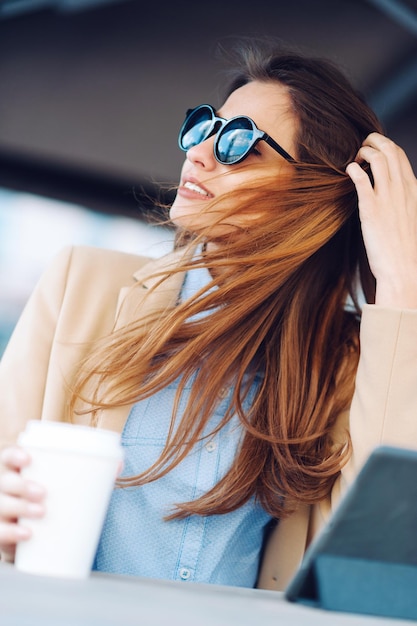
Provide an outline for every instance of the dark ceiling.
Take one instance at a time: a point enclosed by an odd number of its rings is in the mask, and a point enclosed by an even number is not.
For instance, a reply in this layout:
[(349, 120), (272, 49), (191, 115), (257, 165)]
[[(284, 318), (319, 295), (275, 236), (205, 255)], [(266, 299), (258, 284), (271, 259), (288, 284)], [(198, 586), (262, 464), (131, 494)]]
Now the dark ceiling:
[(79, 201), (94, 208), (126, 213), (138, 210), (127, 190), (142, 188), (152, 195), (154, 182), (176, 182), (183, 156), (176, 147), (176, 134), (186, 109), (204, 101), (217, 103), (222, 67), (216, 56), (217, 43), (228, 45), (231, 37), (268, 35), (279, 38), (303, 51), (326, 56), (340, 64), (380, 115), (390, 136), (405, 148), (417, 171), (417, 0), (213, 0), (209, 2), (116, 0), (0, 0), (0, 185), (31, 190)]

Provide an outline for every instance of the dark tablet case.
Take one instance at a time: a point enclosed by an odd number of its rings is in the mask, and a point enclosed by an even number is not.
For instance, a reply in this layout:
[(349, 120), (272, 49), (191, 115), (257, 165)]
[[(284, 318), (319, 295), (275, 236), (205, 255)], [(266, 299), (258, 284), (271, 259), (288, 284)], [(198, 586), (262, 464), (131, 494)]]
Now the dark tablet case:
[(300, 568), (286, 590), (285, 595), (288, 600), (335, 611), (342, 611), (417, 620), (417, 451), (381, 446), (374, 450), (355, 481), (326, 526), (309, 548)]

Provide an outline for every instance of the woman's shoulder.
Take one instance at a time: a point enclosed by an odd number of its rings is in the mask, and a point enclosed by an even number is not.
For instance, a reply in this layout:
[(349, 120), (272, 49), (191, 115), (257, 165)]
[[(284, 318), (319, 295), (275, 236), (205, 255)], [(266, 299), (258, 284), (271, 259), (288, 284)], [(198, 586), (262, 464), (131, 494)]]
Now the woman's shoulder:
[(153, 258), (122, 251), (82, 245), (68, 246), (60, 250), (51, 262), (44, 273), (43, 280), (48, 283), (57, 281), (62, 284), (85, 283), (100, 285), (118, 284), (122, 285), (133, 280), (133, 275), (140, 269), (153, 262)]
[(135, 273), (151, 263), (152, 259), (148, 257), (119, 251), (90, 246), (65, 246), (57, 253), (44, 270), (32, 295), (31, 300), (38, 298), (56, 303), (50, 306), (61, 306), (65, 298), (66, 302), (76, 300), (79, 307), (84, 302), (100, 301), (103, 305), (103, 299), (116, 297), (121, 288), (135, 284)]
[[(42, 275), (32, 297), (50, 302), (50, 306), (55, 310), (77, 311), (81, 316), (81, 312), (114, 308), (125, 290), (142, 283), (146, 280), (146, 287), (150, 288), (152, 282), (149, 277), (162, 272), (169, 272), (178, 262), (178, 251), (169, 253), (160, 258), (155, 258), (108, 249), (88, 246), (70, 246), (62, 249), (48, 266)], [(181, 281), (180, 272), (174, 272), (174, 280)]]
[(81, 245), (69, 246), (62, 249), (58, 256), (66, 257), (73, 269), (80, 267), (84, 269), (89, 267), (91, 271), (97, 269), (103, 271), (110, 269), (114, 271), (129, 271), (134, 272), (153, 260), (151, 257), (122, 251), (114, 249), (109, 249), (91, 246)]

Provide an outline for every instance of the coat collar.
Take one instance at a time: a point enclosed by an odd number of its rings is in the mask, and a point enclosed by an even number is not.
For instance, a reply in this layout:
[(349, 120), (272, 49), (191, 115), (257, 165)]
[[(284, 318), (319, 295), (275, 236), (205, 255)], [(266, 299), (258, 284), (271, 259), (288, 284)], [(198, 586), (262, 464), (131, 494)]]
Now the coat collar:
[[(138, 318), (142, 318), (151, 313), (167, 310), (175, 306), (185, 277), (184, 271), (170, 273), (170, 270), (175, 269), (180, 263), (188, 260), (194, 254), (187, 249), (179, 249), (158, 259), (151, 260), (133, 274), (134, 283), (128, 287), (124, 287), (120, 290), (116, 312), (115, 330)], [(164, 273), (169, 275), (162, 283), (158, 285)]]

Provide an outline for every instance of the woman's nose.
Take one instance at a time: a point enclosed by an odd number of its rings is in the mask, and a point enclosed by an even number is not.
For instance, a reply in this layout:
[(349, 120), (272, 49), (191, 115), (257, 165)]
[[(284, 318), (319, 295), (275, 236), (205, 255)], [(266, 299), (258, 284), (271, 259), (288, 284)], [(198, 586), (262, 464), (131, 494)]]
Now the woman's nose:
[(215, 137), (213, 136), (208, 138), (202, 142), (192, 147), (187, 151), (186, 155), (188, 160), (194, 164), (207, 170), (211, 170), (215, 168), (219, 165), (214, 155), (214, 145)]

